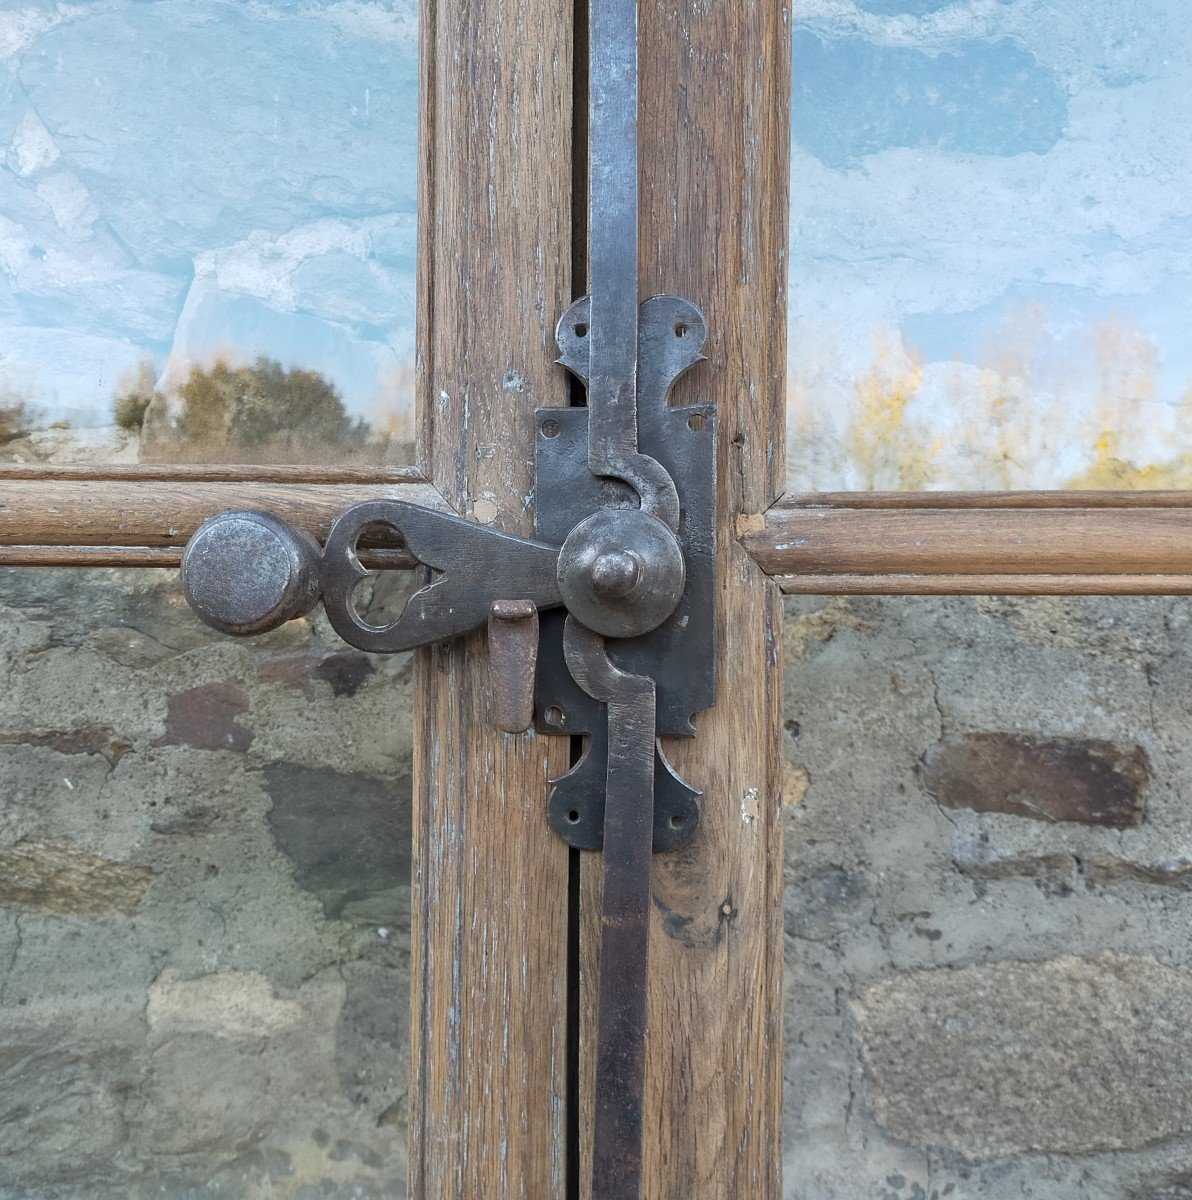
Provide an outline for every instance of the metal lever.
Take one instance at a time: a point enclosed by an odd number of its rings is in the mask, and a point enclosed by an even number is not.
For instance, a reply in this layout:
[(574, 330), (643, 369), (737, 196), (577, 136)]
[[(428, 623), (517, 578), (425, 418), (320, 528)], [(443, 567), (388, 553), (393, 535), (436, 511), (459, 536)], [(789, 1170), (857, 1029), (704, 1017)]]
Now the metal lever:
[[(335, 521), (322, 550), (313, 537), (262, 511), (225, 512), (203, 523), (187, 545), (182, 564), (183, 587), (189, 602), (203, 621), (220, 632), (243, 635), (263, 633), (312, 610), (321, 598), (334, 628), (348, 643), (367, 651), (389, 653), (434, 643), (487, 625), (495, 601), (518, 601), (543, 610), (562, 604), (557, 569), (560, 548), (508, 535), (442, 512), (394, 500), (376, 500), (355, 506)], [(356, 607), (353, 593), (370, 572), (362, 563), (356, 546), (367, 527), (384, 525), (401, 536), (416, 562), (441, 574), (414, 593), (397, 620), (380, 627), (364, 621)]]

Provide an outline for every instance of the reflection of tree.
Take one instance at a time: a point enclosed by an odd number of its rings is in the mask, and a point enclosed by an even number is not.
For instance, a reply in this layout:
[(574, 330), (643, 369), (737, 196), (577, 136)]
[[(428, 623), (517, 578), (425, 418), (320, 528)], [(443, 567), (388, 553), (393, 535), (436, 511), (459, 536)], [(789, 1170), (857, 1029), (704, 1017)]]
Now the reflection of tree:
[(856, 417), (849, 431), (848, 456), (860, 475), (862, 491), (886, 488), (918, 491), (931, 479), (933, 455), (925, 432), (911, 417), (909, 410), (918, 397), (922, 386), (922, 367), (914, 352), (893, 347), (877, 336), (874, 362), (870, 371), (855, 383)]
[(0, 391), (0, 444), (6, 444), (14, 440), (28, 435), (37, 419), (37, 414), (22, 398)]
[(139, 432), (142, 427), (146, 412), (156, 395), (154, 384), (154, 370), (152, 362), (143, 362), (134, 377), (124, 382), (113, 406), (113, 414), (116, 424), (122, 429), (128, 432)]
[(790, 486), (801, 490), (1095, 488), (1117, 489), (1192, 488), (1192, 384), (1178, 402), (1160, 402), (1159, 372), (1162, 356), (1156, 339), (1123, 316), (1080, 325), (1051, 321), (1042, 303), (1011, 307), (998, 325), (986, 331), (974, 355), (924, 365), (896, 331), (876, 334), (871, 362), (850, 378), (822, 367), (813, 344), (795, 353), (788, 400)]
[(311, 462), (343, 461), (365, 456), (378, 460), (386, 446), (371, 440), (368, 423), (349, 416), (334, 386), (317, 371), (287, 367), (263, 356), (250, 365), (238, 367), (220, 359), (209, 367), (195, 367), (171, 399), (153, 390), (151, 379), (141, 378), (124, 389), (115, 401), (114, 416), (123, 427), (141, 424), (143, 453), (146, 458), (172, 461)]

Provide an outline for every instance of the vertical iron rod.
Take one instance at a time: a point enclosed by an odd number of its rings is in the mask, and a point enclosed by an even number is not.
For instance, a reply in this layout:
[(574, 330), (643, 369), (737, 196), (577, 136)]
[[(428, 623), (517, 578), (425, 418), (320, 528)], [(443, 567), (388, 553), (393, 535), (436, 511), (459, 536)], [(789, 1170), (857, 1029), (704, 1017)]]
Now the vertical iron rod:
[(595, 475), (620, 477), (621, 461), (637, 453), (636, 384), (638, 327), (638, 130), (637, 0), (591, 0), (589, 20), (589, 218), (589, 288), (591, 292), (589, 386), (589, 468)]

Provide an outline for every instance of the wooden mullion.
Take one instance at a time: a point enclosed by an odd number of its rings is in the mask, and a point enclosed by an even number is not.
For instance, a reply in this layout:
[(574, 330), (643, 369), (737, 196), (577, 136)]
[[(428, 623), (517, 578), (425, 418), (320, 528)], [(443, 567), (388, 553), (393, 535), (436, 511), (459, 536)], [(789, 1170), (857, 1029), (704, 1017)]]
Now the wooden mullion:
[(441, 509), (445, 502), (434, 487), (414, 476), (390, 478), (388, 482), (328, 482), (302, 483), (255, 478), (222, 480), (192, 475), (161, 475), (98, 479), (58, 474), (38, 477), (0, 478), (0, 547), (172, 547), (180, 550), (204, 519), (232, 508), (264, 509), (323, 540), (333, 519), (350, 506), (365, 500), (387, 497)]
[[(788, 212), (790, 55), (787, 6), (779, 0), (753, 0), (746, 4), (696, 4), (686, 0), (642, 0), (639, 12), (641, 75), (641, 294), (675, 293), (703, 307), (709, 325), (708, 360), (680, 383), (675, 402), (716, 401), (719, 411), (718, 486), (718, 705), (696, 717), (697, 738), (667, 742), (666, 751), (681, 775), (703, 791), (701, 827), (688, 849), (654, 857), (645, 1110), (645, 1197), (711, 1200), (779, 1200), (781, 1195), (782, 1001), (782, 844), (780, 812), (781, 608), (779, 590), (758, 570), (734, 536), (738, 515), (764, 511), (778, 495), (784, 478), (786, 241)], [(598, 856), (583, 855), (581, 932), (584, 1104), (581, 1196), (589, 1196), (591, 1076), (600, 897)]]
[(1184, 492), (1041, 493), (887, 493), (788, 496), (760, 517), (746, 518), (739, 528), (744, 545), (764, 572), (778, 578), (785, 592), (837, 594), (1186, 594), (1192, 570), (1192, 493)]
[(1192, 594), (1192, 575), (1154, 574), (1149, 575), (1109, 574), (1068, 575), (1046, 574), (990, 574), (875, 574), (871, 575), (837, 574), (776, 575), (773, 579), (784, 593), (796, 595), (871, 595), (936, 596), (979, 595), (1022, 596), (1168, 596)]
[(964, 509), (1049, 509), (1192, 508), (1192, 490), (1046, 490), (1042, 491), (951, 491), (789, 492), (780, 497), (764, 515), (768, 523), (777, 524), (802, 511), (810, 509), (864, 509), (868, 510), (923, 509), (953, 510)]
[[(410, 1118), (410, 1195), (418, 1200), (470, 1197), (564, 1200), (567, 1183), (567, 931), (568, 851), (547, 822), (548, 779), (567, 770), (568, 740), (497, 733), (490, 723), (492, 693), (482, 638), (474, 637), (421, 652), (416, 684)], [(511, 532), (532, 534), (534, 406), (567, 403), (567, 378), (554, 364), (553, 323), (571, 301), (572, 0), (517, 0), (506, 5), (475, 0), (424, 0), (421, 6), (422, 140), (419, 224), (418, 463), (453, 510)]]

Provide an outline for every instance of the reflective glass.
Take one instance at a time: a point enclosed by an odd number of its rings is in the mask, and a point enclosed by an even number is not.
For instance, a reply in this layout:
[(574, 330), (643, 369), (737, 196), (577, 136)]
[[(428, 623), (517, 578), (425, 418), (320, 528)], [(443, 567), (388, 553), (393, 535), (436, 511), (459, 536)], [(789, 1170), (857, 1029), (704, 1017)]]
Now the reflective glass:
[(1045, 4), (1027, 0), (803, 0), (795, 5), (789, 409), (790, 485), (799, 489), (1187, 487), (1192, 479), (1192, 345), (1185, 331), (1192, 302), (1192, 67), (1192, 26), (1184, 0), (1091, 0)]
[(0, 7), (0, 433), (7, 459), (21, 461), (405, 462), (411, 436), (417, 125), (416, 0), (393, 3), (187, 0), (66, 4), (38, 1)]

